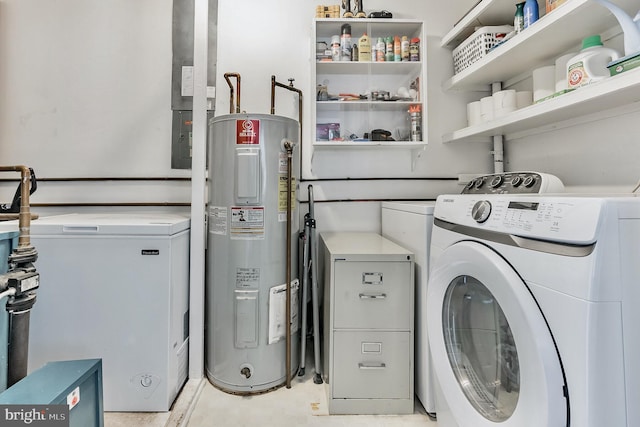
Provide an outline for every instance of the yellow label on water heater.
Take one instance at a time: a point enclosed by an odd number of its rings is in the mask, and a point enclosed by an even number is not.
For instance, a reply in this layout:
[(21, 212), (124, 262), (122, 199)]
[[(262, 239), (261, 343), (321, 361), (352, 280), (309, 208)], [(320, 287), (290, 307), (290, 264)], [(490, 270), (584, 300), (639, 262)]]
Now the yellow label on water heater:
[[(281, 222), (286, 221), (287, 201), (287, 175), (283, 174), (280, 174), (278, 184), (278, 213), (278, 220)], [(295, 177), (292, 177), (291, 186), (291, 209), (294, 210), (296, 205), (295, 206), (296, 198), (296, 181)]]

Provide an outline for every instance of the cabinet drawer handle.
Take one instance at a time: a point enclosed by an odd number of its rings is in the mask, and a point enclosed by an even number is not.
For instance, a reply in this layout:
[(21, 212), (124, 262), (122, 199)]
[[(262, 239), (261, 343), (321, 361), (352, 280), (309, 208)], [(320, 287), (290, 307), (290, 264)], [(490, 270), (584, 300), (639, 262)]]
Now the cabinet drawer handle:
[(385, 299), (387, 295), (385, 293), (377, 294), (368, 294), (360, 293), (359, 296), (360, 299)]
[(387, 368), (385, 363), (375, 364), (369, 364), (359, 363), (358, 365), (359, 369), (366, 370), (378, 370)]

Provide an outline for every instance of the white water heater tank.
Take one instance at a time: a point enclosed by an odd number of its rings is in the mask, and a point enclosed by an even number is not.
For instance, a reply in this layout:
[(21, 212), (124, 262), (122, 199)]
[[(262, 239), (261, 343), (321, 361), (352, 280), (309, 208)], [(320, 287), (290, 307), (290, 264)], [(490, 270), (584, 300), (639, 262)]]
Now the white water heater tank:
[(212, 384), (218, 388), (234, 394), (249, 394), (263, 392), (283, 385), (286, 381), (286, 271), (287, 245), (291, 245), (291, 368), (290, 377), (296, 374), (299, 337), (297, 250), (299, 223), (295, 199), (296, 173), (299, 169), (298, 148), (294, 149), (290, 163), (292, 178), (290, 241), (287, 241), (287, 152), (282, 141), (289, 141), (297, 145), (299, 138), (299, 126), (296, 120), (273, 115), (249, 114), (231, 114), (210, 119), (208, 132), (209, 198), (207, 212), (208, 228), (206, 266), (206, 373)]

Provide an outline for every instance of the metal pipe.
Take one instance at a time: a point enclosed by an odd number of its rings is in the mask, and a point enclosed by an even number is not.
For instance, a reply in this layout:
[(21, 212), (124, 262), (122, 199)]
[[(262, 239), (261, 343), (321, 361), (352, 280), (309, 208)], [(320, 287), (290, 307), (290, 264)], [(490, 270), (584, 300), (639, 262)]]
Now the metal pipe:
[(30, 225), (31, 217), (29, 201), (31, 175), (30, 170), (27, 166), (21, 165), (16, 166), (0, 166), (0, 171), (17, 171), (21, 173), (21, 196), (20, 211), (18, 219), (19, 221), (19, 229), (20, 231), (18, 249), (30, 247)]
[[(31, 291), (23, 292), (14, 287), (14, 293), (9, 298), (5, 307), (9, 314), (9, 334), (7, 360), (7, 387), (11, 386), (27, 375), (29, 333), (30, 311), (34, 304), (36, 297), (35, 292)], [(18, 247), (14, 249), (9, 258), (11, 265), (10, 273), (14, 275), (14, 279), (21, 277), (34, 277), (35, 269), (32, 264), (37, 258), (37, 253), (30, 243), (30, 226), (31, 218), (29, 198), (31, 191), (31, 184), (32, 172), (27, 166), (20, 165), (16, 166), (0, 166), (0, 171), (17, 171), (21, 173), (20, 196), (20, 207), (18, 217), (19, 234)]]
[(294, 87), (293, 85), (294, 79), (289, 77), (289, 85), (284, 84), (276, 81), (275, 75), (271, 75), (271, 114), (275, 114), (275, 88), (280, 87), (296, 93), (298, 94), (298, 105), (300, 132), (299, 138), (300, 148), (300, 166), (299, 177), (302, 177), (302, 146), (303, 124), (303, 94), (301, 90)]
[(284, 146), (287, 153), (287, 180), (286, 207), (287, 211), (286, 228), (286, 296), (285, 325), (286, 355), (285, 366), (286, 384), (286, 388), (291, 388), (291, 298), (291, 252), (291, 239), (292, 235), (291, 231), (292, 213), (291, 197), (292, 177), (291, 167), (293, 144), (289, 141), (285, 141)]
[(241, 77), (239, 73), (224, 73), (224, 77), (230, 89), (230, 113), (233, 114), (234, 112), (234, 91), (233, 86), (229, 78), (230, 77), (236, 77), (237, 98), (236, 103), (235, 113), (240, 113), (240, 95), (241, 81)]

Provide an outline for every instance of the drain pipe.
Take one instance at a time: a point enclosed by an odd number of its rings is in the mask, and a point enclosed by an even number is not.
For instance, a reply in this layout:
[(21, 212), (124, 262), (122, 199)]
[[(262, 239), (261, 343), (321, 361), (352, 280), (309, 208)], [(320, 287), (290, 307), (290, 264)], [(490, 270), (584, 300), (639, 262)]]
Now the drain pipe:
[(291, 195), (292, 191), (292, 174), (291, 170), (292, 162), (292, 154), (295, 143), (284, 139), (281, 144), (286, 151), (287, 157), (287, 178), (286, 209), (287, 213), (286, 224), (286, 287), (285, 331), (286, 351), (285, 369), (286, 381), (286, 389), (291, 388), (291, 343), (292, 339), (291, 334), (291, 257), (292, 253), (291, 246), (292, 231), (291, 233), (292, 213)]
[[(290, 375), (291, 369), (291, 285), (291, 231), (292, 213), (291, 198), (292, 176), (292, 154), (295, 144), (290, 141), (283, 141), (282, 144), (287, 153), (287, 196), (286, 247), (286, 315), (286, 329), (285, 333), (286, 337), (286, 360), (285, 364), (286, 384), (286, 388), (291, 388), (291, 379)], [(271, 75), (271, 107), (270, 114), (275, 115), (275, 87), (281, 87), (298, 94), (299, 106), (299, 119), (300, 131), (299, 135), (300, 149), (300, 159), (302, 155), (302, 91), (293, 86), (294, 78), (288, 78), (289, 85), (287, 85), (277, 82), (275, 75)], [(300, 169), (302, 164), (300, 160)]]
[[(494, 173), (499, 174), (504, 172), (504, 143), (503, 135), (496, 135), (492, 137), (493, 141), (493, 148), (492, 152), (494, 161)], [(502, 90), (502, 86), (501, 82), (495, 82), (491, 84), (491, 89), (492, 95), (499, 91)]]
[(280, 87), (296, 93), (298, 94), (298, 105), (300, 132), (299, 138), (300, 146), (300, 166), (299, 176), (302, 177), (302, 143), (303, 121), (303, 94), (301, 90), (294, 87), (293, 85), (294, 79), (289, 77), (289, 85), (284, 84), (276, 81), (275, 75), (271, 75), (271, 114), (275, 114), (275, 88)]
[(39, 286), (39, 276), (33, 264), (37, 258), (37, 252), (30, 242), (30, 225), (31, 217), (29, 201), (31, 178), (32, 173), (29, 167), (23, 166), (14, 166), (4, 167), (0, 166), (0, 171), (17, 171), (21, 173), (21, 194), (19, 218), (19, 241), (18, 246), (9, 257), (10, 270), (4, 275), (0, 276), (0, 290), (9, 297), (5, 308), (10, 313), (9, 323), (7, 388), (11, 386), (26, 376), (27, 372), (30, 311), (35, 303), (36, 297), (35, 291)]
[(224, 77), (230, 89), (230, 113), (233, 114), (234, 112), (234, 89), (229, 77), (236, 77), (237, 97), (236, 105), (235, 109), (235, 113), (240, 113), (240, 93), (241, 77), (239, 73), (224, 73)]

